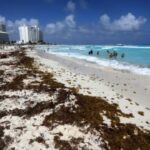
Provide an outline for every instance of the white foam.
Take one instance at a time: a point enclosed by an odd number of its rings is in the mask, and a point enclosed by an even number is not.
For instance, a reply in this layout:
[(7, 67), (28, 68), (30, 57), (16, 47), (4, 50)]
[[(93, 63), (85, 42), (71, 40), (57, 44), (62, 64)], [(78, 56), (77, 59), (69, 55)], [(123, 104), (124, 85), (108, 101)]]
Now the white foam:
[(146, 68), (142, 68), (138, 66), (126, 63), (121, 63), (116, 60), (112, 60), (102, 59), (101, 60), (95, 57), (89, 56), (80, 55), (75, 53), (71, 53), (55, 52), (50, 52), (50, 53), (58, 55), (65, 56), (85, 60), (89, 62), (95, 63), (99, 65), (101, 65), (107, 67), (111, 67), (115, 69), (130, 71), (130, 72), (135, 73), (141, 75), (146, 75), (150, 76), (150, 69), (145, 67)]
[[(78, 46), (70, 45), (71, 46), (65, 45), (57, 45), (56, 46), (52, 46), (48, 47), (50, 48), (48, 52), (52, 54), (54, 54), (64, 56), (71, 57), (88, 61), (89, 62), (96, 63), (96, 64), (108, 67), (111, 67), (115, 69), (130, 71), (130, 72), (142, 75), (146, 75), (150, 76), (150, 69), (145, 67), (143, 68), (137, 65), (130, 64), (128, 63), (120, 62), (116, 60), (111, 60), (102, 58), (100, 59), (96, 57), (83, 55), (84, 54), (78, 53), (75, 50), (75, 49), (83, 51), (84, 50), (86, 50), (86, 46), (89, 46), (87, 45), (76, 45)], [(110, 45), (106, 46), (96, 45), (103, 50), (118, 48), (149, 48), (150, 50), (150, 47), (146, 46), (134, 46), (130, 45), (118, 46), (112, 46)], [(39, 49), (43, 49), (46, 47), (41, 47), (43, 46), (39, 47), (37, 48)], [(72, 50), (71, 52), (67, 51), (65, 50)]]

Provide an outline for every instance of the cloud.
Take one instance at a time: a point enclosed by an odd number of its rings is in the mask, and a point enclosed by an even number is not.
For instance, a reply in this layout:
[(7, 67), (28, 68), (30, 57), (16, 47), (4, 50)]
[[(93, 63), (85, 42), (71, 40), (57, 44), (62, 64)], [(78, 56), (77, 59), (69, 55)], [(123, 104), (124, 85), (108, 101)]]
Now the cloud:
[(40, 22), (36, 19), (32, 18), (29, 20), (25, 19), (27, 18), (23, 18), (19, 20), (16, 20), (15, 23), (16, 26), (25, 25), (23, 24), (27, 25), (31, 25), (32, 26), (40, 24), (38, 23)]
[(79, 2), (81, 7), (84, 9), (87, 9), (88, 8), (88, 4), (87, 0), (80, 0)]
[(39, 21), (36, 19), (32, 18), (28, 20), (29, 19), (23, 18), (22, 19), (16, 20), (15, 21), (7, 20), (6, 21), (7, 30), (11, 37), (12, 35), (12, 38), (14, 34), (18, 34), (18, 27), (25, 24), (25, 25), (29, 25), (34, 26), (35, 25), (39, 25)]
[(94, 39), (93, 37), (96, 32), (97, 34), (97, 31), (95, 32), (96, 29), (94, 24), (94, 26), (89, 25), (89, 26), (80, 25), (76, 22), (75, 17), (75, 15), (71, 14), (67, 16), (61, 21), (57, 22), (50, 22), (50, 23), (46, 25), (45, 34), (45, 39), (49, 39), (52, 42), (57, 42), (55, 41), (62, 43), (79, 43), (77, 42), (81, 43), (81, 41), (85, 40), (84, 43), (86, 43), (86, 41), (89, 37), (90, 40), (91, 36), (94, 41)]
[[(64, 17), (64, 19), (53, 22), (50, 22), (45, 25), (42, 26), (44, 35), (44, 39), (48, 41), (62, 43), (80, 43), (84, 44), (91, 43), (106, 43), (104, 44), (111, 43), (129, 43), (133, 44), (141, 40), (141, 41), (145, 38), (148, 42), (148, 40), (150, 36), (148, 30), (145, 33), (145, 30), (139, 30), (144, 23), (146, 23), (147, 19), (143, 17), (137, 17), (130, 13), (127, 14), (115, 20), (113, 20), (106, 14), (102, 15), (100, 18), (100, 25), (97, 21), (97, 23), (92, 22), (88, 24), (80, 24), (77, 22), (74, 14), (70, 14)], [(19, 40), (18, 27), (19, 26), (24, 24), (31, 25), (40, 25), (40, 23), (38, 19), (34, 18), (29, 19), (25, 18), (23, 18), (15, 20), (9, 20), (3, 16), (1, 14), (0, 16), (0, 22), (2, 22), (6, 23), (8, 32), (11, 40)], [(116, 31), (137, 31), (135, 32), (114, 32)], [(136, 34), (140, 32), (142, 36)]]
[(5, 17), (4, 17), (0, 15), (0, 23), (5, 23), (6, 20)]
[(69, 31), (74, 28), (76, 27), (76, 23), (74, 19), (74, 15), (71, 14), (71, 15), (66, 16), (64, 20), (63, 21), (59, 21), (55, 23), (48, 23), (46, 26), (46, 33), (51, 34), (59, 33), (65, 31), (65, 32)]
[(46, 25), (46, 31), (48, 34), (52, 34), (62, 31), (64, 28), (64, 24), (61, 22), (58, 22), (54, 23), (50, 23)]
[(3, 16), (0, 15), (0, 23), (2, 23), (6, 24), (7, 30), (8, 34), (9, 32), (10, 39), (19, 39), (19, 35), (18, 28), (19, 26), (24, 24), (33, 26), (35, 25), (39, 25), (39, 23), (38, 19), (33, 18), (29, 19), (23, 18), (17, 20), (11, 21), (13, 20), (9, 20)]
[(114, 31), (132, 31), (140, 29), (141, 26), (146, 23), (147, 19), (143, 17), (136, 17), (131, 13), (126, 14), (128, 15), (122, 16), (118, 19), (113, 21), (111, 21), (110, 17), (106, 14), (102, 15), (100, 18), (100, 22), (103, 26), (104, 27), (109, 30)]
[(90, 29), (92, 28), (81, 26), (79, 26), (78, 29), (79, 32), (85, 34), (91, 34), (95, 33), (94, 30)]
[(74, 19), (74, 15), (68, 15), (65, 19), (65, 23), (69, 26), (67, 27), (74, 28), (76, 25), (76, 23)]
[(72, 1), (68, 1), (66, 8), (68, 11), (73, 12), (74, 12), (76, 8), (76, 4)]

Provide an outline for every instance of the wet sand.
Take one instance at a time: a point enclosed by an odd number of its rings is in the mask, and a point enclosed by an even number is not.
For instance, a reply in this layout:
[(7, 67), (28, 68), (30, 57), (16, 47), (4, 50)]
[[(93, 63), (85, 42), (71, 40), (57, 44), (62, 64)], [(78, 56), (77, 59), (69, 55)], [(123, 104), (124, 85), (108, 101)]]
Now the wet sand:
[[(139, 75), (128, 72), (121, 70), (115, 70), (111, 68), (100, 66), (96, 64), (87, 62), (88, 61), (78, 60), (78, 59), (55, 55), (53, 54), (49, 54), (42, 51), (37, 51), (38, 56), (39, 56), (44, 59), (46, 59), (47, 65), (49, 65), (48, 61), (52, 61), (56, 62), (63, 68), (78, 75), (87, 76), (91, 77), (91, 79), (95, 79), (97, 81), (95, 82), (99, 82), (101, 86), (97, 86), (97, 83), (95, 84), (94, 88), (96, 89), (97, 93), (92, 93), (92, 91), (90, 91), (92, 95), (97, 96), (102, 96), (108, 98), (115, 98), (120, 97), (128, 99), (130, 99), (135, 102), (145, 107), (146, 107), (150, 108), (150, 77), (148, 76)], [(69, 80), (73, 80), (72, 76)], [(63, 76), (63, 74), (60, 75)], [(90, 88), (90, 87), (91, 86), (87, 87)], [(55, 65), (51, 66), (52, 67)]]
[(127, 72), (111, 69), (113, 68), (108, 68), (84, 61), (72, 58), (59, 56), (54, 55), (43, 52), (45, 51), (33, 50), (31, 52), (30, 48), (28, 53), (29, 57), (33, 57), (36, 62), (37, 66), (44, 72), (51, 72), (53, 75), (53, 77), (57, 82), (62, 83), (67, 87), (75, 88), (78, 93), (85, 95), (100, 97), (110, 104), (115, 104), (123, 113), (127, 114), (131, 114), (134, 116), (130, 118), (120, 117), (120, 122), (127, 124), (134, 124), (143, 129), (150, 129), (150, 120), (149, 116), (150, 110), (150, 103), (149, 99), (150, 95), (150, 77), (137, 75)]
[[(0, 49), (0, 73), (1, 77), (0, 88), (0, 129), (1, 133), (0, 140), (0, 149), (53, 149), (63, 148), (68, 149), (89, 149), (93, 150), (106, 149), (117, 149), (118, 147), (122, 149), (130, 149), (132, 144), (133, 149), (138, 149), (150, 147), (148, 138), (150, 134), (150, 120), (149, 116), (150, 110), (144, 106), (138, 104), (113, 90), (114, 87), (110, 86), (113, 82), (107, 83), (110, 76), (106, 76), (106, 71), (113, 76), (113, 70), (104, 68), (98, 69), (96, 65), (69, 58), (58, 57), (53, 55), (48, 55), (42, 52), (38, 52), (29, 46), (24, 46), (20, 48), (11, 47), (5, 50)], [(101, 75), (103, 74), (103, 80)], [(68, 87), (73, 87), (73, 89)]]

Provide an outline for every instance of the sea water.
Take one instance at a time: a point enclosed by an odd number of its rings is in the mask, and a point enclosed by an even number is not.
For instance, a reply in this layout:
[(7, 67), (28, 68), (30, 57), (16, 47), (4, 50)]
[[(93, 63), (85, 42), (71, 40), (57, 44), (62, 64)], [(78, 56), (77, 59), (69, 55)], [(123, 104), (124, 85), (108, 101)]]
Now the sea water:
[[(88, 61), (96, 64), (123, 70), (129, 71), (137, 74), (146, 75), (150, 76), (150, 46), (131, 46), (127, 45), (121, 46), (116, 46), (110, 45), (112, 46), (100, 45), (43, 45), (36, 47), (49, 53), (65, 56), (71, 57)], [(114, 58), (109, 58), (109, 55), (108, 50), (111, 54), (112, 53), (115, 51), (117, 52), (118, 56)], [(91, 50), (93, 51), (93, 55), (89, 55), (89, 51)], [(121, 55), (124, 54), (124, 56), (122, 59)], [(99, 55), (97, 55), (97, 52), (99, 52)]]

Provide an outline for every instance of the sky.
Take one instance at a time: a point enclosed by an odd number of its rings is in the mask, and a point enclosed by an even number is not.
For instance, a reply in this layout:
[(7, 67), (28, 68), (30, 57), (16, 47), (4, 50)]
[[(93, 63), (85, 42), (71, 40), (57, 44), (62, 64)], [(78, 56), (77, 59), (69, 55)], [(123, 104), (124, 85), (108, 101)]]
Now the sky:
[(145, 45), (143, 44), (150, 45), (150, 0), (0, 0), (0, 22), (7, 24), (7, 30), (9, 33), (11, 40), (19, 40), (18, 26), (23, 24), (32, 25), (38, 25), (41, 29), (43, 33), (44, 40), (48, 42), (54, 42), (60, 44), (120, 44)]

